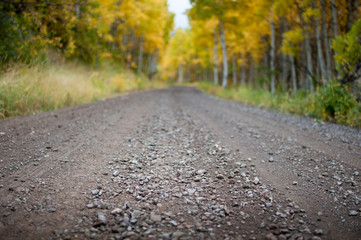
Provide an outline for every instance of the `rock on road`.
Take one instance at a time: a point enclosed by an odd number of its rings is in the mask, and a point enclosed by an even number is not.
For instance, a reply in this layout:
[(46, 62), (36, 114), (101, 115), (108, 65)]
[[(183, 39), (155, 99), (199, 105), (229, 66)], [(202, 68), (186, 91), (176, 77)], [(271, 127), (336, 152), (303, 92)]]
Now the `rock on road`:
[(0, 239), (271, 239), (361, 239), (361, 194), (360, 190), (361, 152), (361, 132), (357, 129), (327, 123), (320, 124), (311, 119), (288, 116), (207, 96), (195, 88), (174, 87), (167, 89), (134, 93), (94, 103), (0, 122)]

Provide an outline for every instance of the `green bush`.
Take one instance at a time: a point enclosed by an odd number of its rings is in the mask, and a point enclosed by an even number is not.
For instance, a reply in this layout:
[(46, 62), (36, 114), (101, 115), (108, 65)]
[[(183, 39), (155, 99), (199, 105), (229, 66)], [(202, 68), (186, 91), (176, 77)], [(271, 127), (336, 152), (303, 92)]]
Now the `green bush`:
[[(346, 86), (341, 86), (339, 82), (335, 81), (331, 81), (322, 88), (316, 93), (313, 111), (313, 115), (320, 118), (330, 121), (334, 120), (338, 123), (343, 124), (353, 124), (357, 125), (359, 124), (355, 115), (360, 115), (359, 106), (355, 97), (351, 94), (349, 92)], [(351, 118), (353, 119), (351, 122)]]

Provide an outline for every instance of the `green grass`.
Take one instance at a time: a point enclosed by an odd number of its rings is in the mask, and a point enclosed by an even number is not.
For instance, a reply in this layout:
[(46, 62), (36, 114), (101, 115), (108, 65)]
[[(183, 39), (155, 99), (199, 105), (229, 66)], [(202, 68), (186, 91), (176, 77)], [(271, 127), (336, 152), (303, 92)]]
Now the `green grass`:
[(36, 64), (31, 66), (21, 65), (13, 65), (0, 73), (0, 119), (31, 114), (77, 105), (115, 96), (125, 92), (147, 89), (165, 87), (166, 83), (154, 80), (150, 81), (146, 76), (138, 76), (129, 71), (125, 71), (116, 66), (108, 64), (96, 69), (91, 68), (85, 65), (77, 63), (60, 63), (56, 64)]
[(329, 84), (312, 94), (305, 91), (300, 91), (296, 94), (290, 94), (286, 92), (278, 92), (273, 95), (268, 91), (261, 89), (255, 89), (248, 87), (241, 87), (224, 89), (207, 82), (200, 82), (196, 83), (199, 89), (207, 93), (221, 98), (238, 101), (253, 106), (261, 106), (280, 110), (283, 112), (304, 115), (341, 124), (344, 124), (357, 127), (361, 127), (361, 104), (356, 101), (355, 97), (348, 92), (346, 87), (342, 87), (336, 81), (331, 81)]

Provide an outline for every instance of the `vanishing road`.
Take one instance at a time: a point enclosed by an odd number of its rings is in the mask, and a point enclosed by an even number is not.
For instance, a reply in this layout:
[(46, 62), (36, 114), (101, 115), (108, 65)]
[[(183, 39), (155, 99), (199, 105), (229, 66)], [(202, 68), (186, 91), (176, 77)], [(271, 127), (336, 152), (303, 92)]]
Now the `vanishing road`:
[(168, 89), (139, 92), (90, 104), (29, 116), (0, 121), (0, 239), (273, 239), (361, 239), (361, 130), (327, 123), (321, 124), (311, 119), (289, 116), (207, 96), (195, 88), (185, 87), (173, 87)]

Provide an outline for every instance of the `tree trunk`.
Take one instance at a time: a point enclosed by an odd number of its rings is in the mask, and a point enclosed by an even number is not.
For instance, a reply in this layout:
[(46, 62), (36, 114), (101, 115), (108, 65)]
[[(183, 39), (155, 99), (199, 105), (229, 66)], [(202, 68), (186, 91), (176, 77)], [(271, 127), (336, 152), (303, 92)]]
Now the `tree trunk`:
[(233, 54), (232, 57), (232, 72), (233, 82), (233, 86), (236, 86), (237, 82), (237, 67), (235, 54)]
[(307, 85), (310, 89), (311, 92), (314, 92), (313, 81), (313, 72), (312, 57), (310, 41), (310, 35), (307, 29), (306, 32), (305, 43), (305, 47), (307, 66)]
[(81, 15), (80, 3), (78, 0), (75, 5), (76, 18), (79, 19), (80, 19)]
[(182, 84), (183, 80), (183, 67), (181, 63), (178, 68), (178, 84)]
[[(321, 38), (320, 27), (320, 22), (318, 17), (315, 17), (316, 31), (316, 37), (317, 51), (319, 68), (321, 75), (322, 83), (325, 83), (327, 78), (325, 66), (323, 55)], [(312, 4), (315, 9), (317, 8), (315, 1), (313, 1)]]
[[(334, 35), (334, 37), (337, 37), (338, 35), (338, 25), (337, 10), (335, 0), (331, 0), (332, 19), (332, 23)], [(340, 73), (336, 70), (335, 71), (337, 76), (338, 76), (338, 78)], [(337, 67), (335, 67), (336, 68), (337, 70)], [(336, 52), (335, 54), (337, 54)]]
[(142, 36), (140, 37), (139, 50), (138, 66), (138, 71), (137, 69), (138, 74), (140, 74), (142, 70), (143, 56), (143, 48), (144, 36)]
[[(287, 89), (287, 84), (288, 70), (287, 57), (283, 52), (282, 55), (282, 85), (283, 85), (282, 87)], [(284, 18), (282, 18), (282, 33), (288, 32), (287, 31), (287, 26), (286, 19)], [(283, 42), (283, 39), (282, 40)]]
[(246, 68), (244, 63), (242, 64), (241, 73), (241, 86), (244, 87), (246, 83)]
[(270, 59), (271, 77), (271, 93), (274, 94), (275, 92), (275, 56), (275, 28), (273, 19), (271, 19), (270, 28), (271, 26), (271, 44), (270, 55)]
[(262, 72), (262, 78), (264, 79), (262, 88), (263, 87), (266, 91), (269, 91), (271, 87), (268, 80), (272, 77), (271, 76), (269, 69), (270, 69), (269, 64), (270, 54), (271, 50), (267, 51), (265, 51), (264, 55), (263, 64), (262, 68), (260, 68)]
[(292, 55), (289, 55), (290, 60), (291, 64), (292, 81), (293, 92), (296, 93), (297, 93), (297, 85), (296, 70), (294, 58)]
[(338, 23), (337, 12), (335, 0), (331, 0), (331, 4), (332, 16), (332, 24), (334, 33), (334, 37), (337, 37), (338, 35)]
[(355, 0), (356, 15), (356, 19), (359, 19), (359, 0)]
[(249, 58), (249, 77), (248, 81), (251, 85), (255, 86), (254, 83), (254, 73), (253, 60), (251, 55)]
[(219, 84), (218, 75), (218, 51), (217, 38), (218, 34), (216, 33), (218, 33), (217, 28), (215, 28), (214, 33), (214, 84), (217, 85)]
[(220, 25), (220, 39), (222, 51), (223, 65), (223, 75), (222, 84), (222, 88), (224, 88), (227, 86), (228, 68), (227, 50), (225, 32), (225, 28), (223, 22), (221, 22)]
[(348, 23), (347, 30), (348, 32), (351, 28), (353, 24), (354, 18), (353, 18), (354, 13), (353, 9), (354, 11), (354, 1), (350, 0), (349, 2), (348, 11), (349, 11), (348, 16)]
[(331, 79), (332, 75), (331, 66), (331, 52), (329, 40), (327, 27), (326, 22), (326, 13), (327, 1), (325, 0), (321, 0), (321, 6), (322, 24), (322, 30), (325, 49), (326, 59), (326, 79)]
[(313, 73), (312, 56), (310, 38), (310, 33), (307, 28), (309, 27), (303, 16), (303, 13), (300, 8), (298, 12), (299, 17), (301, 20), (302, 24), (304, 27), (303, 31), (304, 31), (305, 38), (304, 43), (304, 50), (306, 59), (306, 88), (309, 88), (311, 92), (314, 92), (313, 83)]

